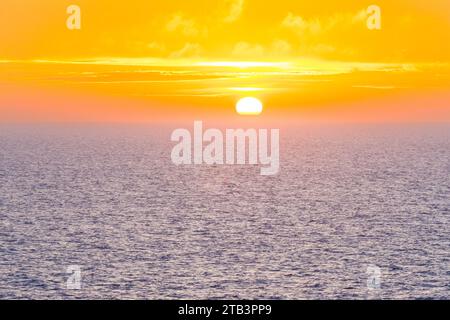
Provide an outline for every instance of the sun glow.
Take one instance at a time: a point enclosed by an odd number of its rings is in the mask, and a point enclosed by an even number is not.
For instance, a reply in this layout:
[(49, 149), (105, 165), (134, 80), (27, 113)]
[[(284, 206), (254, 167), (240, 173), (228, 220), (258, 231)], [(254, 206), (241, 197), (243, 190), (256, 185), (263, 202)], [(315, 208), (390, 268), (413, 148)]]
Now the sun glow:
[(239, 100), (236, 105), (236, 110), (238, 114), (243, 115), (260, 115), (263, 110), (263, 106), (260, 100), (257, 99), (252, 97), (247, 97)]
[(198, 66), (219, 67), (244, 68), (242, 69), (249, 68), (271, 68), (269, 67), (277, 68), (275, 67), (281, 68), (285, 68), (290, 66), (290, 63), (282, 62), (268, 62), (246, 61), (219, 61), (217, 62), (203, 62), (197, 63)]
[(244, 92), (254, 92), (261, 91), (265, 90), (263, 88), (249, 87), (234, 87), (230, 88), (231, 91)]

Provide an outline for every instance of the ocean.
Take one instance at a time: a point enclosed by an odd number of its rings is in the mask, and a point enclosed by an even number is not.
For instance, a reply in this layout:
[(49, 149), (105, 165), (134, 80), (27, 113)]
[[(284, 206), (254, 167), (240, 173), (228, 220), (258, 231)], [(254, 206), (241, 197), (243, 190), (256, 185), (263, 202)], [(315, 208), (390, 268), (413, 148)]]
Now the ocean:
[[(200, 166), (175, 166), (170, 159), (170, 132), (177, 127), (139, 124), (95, 125), (2, 125), (0, 129), (0, 298), (5, 299), (450, 299), (450, 125), (440, 124), (301, 125), (280, 129), (280, 173), (274, 176), (261, 176), (259, 165)], [(74, 278), (78, 288), (70, 287)]]

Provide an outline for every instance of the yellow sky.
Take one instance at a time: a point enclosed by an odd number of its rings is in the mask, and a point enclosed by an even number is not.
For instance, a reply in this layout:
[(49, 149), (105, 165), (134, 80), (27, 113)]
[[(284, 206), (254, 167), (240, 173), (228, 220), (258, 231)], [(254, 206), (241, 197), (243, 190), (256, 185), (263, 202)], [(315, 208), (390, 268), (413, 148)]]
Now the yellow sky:
[[(21, 119), (20, 114), (32, 112), (38, 120), (148, 120), (173, 114), (221, 115), (232, 112), (234, 102), (240, 97), (250, 95), (260, 97), (267, 106), (265, 114), (272, 116), (293, 113), (304, 118), (358, 120), (450, 120), (449, 102), (450, 76), (450, 2), (446, 0), (351, 1), (347, 0), (296, 1), (223, 0), (159, 1), (135, 0), (120, 1), (100, 0), (1, 0), (0, 5), (0, 87), (0, 115), (7, 120)], [(382, 9), (382, 30), (368, 30), (366, 8), (373, 3)], [(66, 27), (67, 7), (76, 3), (81, 9), (81, 30), (70, 30)], [(420, 107), (418, 100), (428, 107)]]
[[(376, 1), (340, 0), (301, 1), (293, 0), (264, 1), (254, 0), (222, 0), (158, 1), (136, 0), (119, 1), (101, 0), (2, 0), (0, 6), (0, 57), (4, 59), (37, 58), (139, 57), (184, 58), (199, 57), (205, 59), (298, 59), (305, 56), (335, 60), (416, 62), (421, 61), (448, 61), (450, 56), (450, 3), (446, 0), (380, 0)], [(371, 32), (365, 28), (365, 10), (371, 4), (377, 4), (382, 10), (382, 31)], [(82, 14), (82, 29), (75, 32), (65, 29), (66, 7), (74, 3), (80, 6)]]

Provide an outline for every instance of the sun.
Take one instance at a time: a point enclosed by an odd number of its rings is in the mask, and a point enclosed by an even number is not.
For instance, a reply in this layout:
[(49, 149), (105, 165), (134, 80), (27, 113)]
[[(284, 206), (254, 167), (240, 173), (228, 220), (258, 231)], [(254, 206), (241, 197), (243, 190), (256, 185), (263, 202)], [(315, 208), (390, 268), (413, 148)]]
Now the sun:
[(239, 100), (236, 105), (236, 110), (238, 114), (243, 115), (260, 115), (263, 110), (263, 105), (261, 101), (256, 98), (252, 97), (246, 97)]

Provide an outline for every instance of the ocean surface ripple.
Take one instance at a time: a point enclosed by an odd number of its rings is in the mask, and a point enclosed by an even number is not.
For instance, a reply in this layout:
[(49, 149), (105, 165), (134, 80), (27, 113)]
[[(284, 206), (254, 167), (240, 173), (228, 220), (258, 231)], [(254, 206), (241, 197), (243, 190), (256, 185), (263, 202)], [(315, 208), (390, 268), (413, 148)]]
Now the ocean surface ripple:
[[(410, 125), (303, 127), (281, 130), (280, 174), (276, 176), (260, 176), (259, 166), (174, 166), (170, 159), (170, 129), (139, 125), (128, 125), (32, 127), (1, 125), (0, 137), (0, 299), (340, 299), (450, 299), (450, 127), (446, 125)], [(81, 290), (67, 289), (68, 269), (72, 264), (81, 268)], [(368, 288), (368, 266), (377, 266), (381, 269), (380, 288)]]

